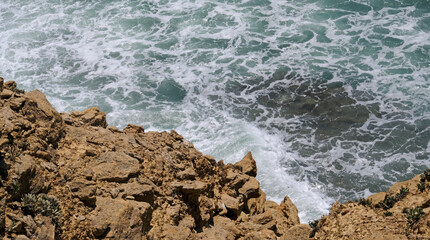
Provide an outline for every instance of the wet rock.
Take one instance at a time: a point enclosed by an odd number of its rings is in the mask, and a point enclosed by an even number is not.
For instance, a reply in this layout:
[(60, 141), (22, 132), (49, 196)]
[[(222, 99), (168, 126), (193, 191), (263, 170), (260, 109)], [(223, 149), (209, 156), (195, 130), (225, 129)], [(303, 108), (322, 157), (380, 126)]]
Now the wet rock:
[(250, 176), (255, 177), (256, 177), (257, 173), (257, 168), (256, 163), (252, 156), (251, 152), (248, 152), (244, 158), (240, 161), (233, 165), (244, 173)]
[(90, 163), (90, 167), (93, 171), (93, 175), (94, 179), (98, 180), (102, 180), (116, 182), (123, 182), (127, 180), (132, 176), (136, 176), (139, 170), (140, 166), (139, 161), (122, 152), (106, 152), (108, 153), (103, 153), (94, 161)]
[(171, 79), (164, 79), (159, 85), (156, 90), (157, 94), (156, 98), (160, 100), (175, 102), (181, 101), (185, 97), (187, 93), (185, 89), (179, 84), (173, 80)]

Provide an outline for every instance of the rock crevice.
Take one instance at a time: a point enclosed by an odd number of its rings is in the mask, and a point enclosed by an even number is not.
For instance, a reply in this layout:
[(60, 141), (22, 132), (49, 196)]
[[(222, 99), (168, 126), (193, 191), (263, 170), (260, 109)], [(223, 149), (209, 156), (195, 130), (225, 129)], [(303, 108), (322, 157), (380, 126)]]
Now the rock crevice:
[(191, 143), (176, 132), (146, 132), (142, 126), (130, 125), (121, 130), (106, 123), (106, 114), (95, 108), (59, 114), (47, 100), (43, 93), (37, 90), (26, 93), (16, 88), (16, 83), (0, 79), (0, 237), (6, 239), (217, 239), (430, 239), (430, 196), (429, 191), (430, 171), (409, 181), (396, 184), (386, 193), (378, 193), (358, 202), (336, 203), (332, 208), (329, 215), (310, 225), (300, 223), (297, 209), (287, 195), (280, 204), (267, 200), (257, 179), (257, 168), (251, 152), (235, 164), (226, 164), (196, 150)]

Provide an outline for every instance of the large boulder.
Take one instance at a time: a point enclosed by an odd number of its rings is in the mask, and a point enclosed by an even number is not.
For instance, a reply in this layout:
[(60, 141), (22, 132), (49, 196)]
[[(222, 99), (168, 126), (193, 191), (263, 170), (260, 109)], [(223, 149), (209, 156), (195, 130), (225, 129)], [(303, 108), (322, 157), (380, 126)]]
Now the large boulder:
[(94, 179), (98, 180), (102, 180), (116, 182), (123, 182), (127, 180), (132, 176), (136, 176), (139, 170), (140, 166), (139, 161), (122, 152), (107, 152), (101, 154), (95, 161), (91, 162), (89, 166), (92, 170)]
[(106, 198), (98, 197), (96, 203), (96, 207), (91, 218), (92, 222), (92, 230), (94, 235), (98, 238), (123, 239), (135, 239), (141, 240), (144, 233), (148, 228), (151, 217), (152, 208), (148, 203), (142, 202), (130, 201)]
[(251, 152), (248, 152), (244, 158), (240, 161), (234, 164), (234, 166), (242, 171), (243, 173), (253, 177), (256, 177), (257, 173), (257, 169), (256, 162), (253, 158)]

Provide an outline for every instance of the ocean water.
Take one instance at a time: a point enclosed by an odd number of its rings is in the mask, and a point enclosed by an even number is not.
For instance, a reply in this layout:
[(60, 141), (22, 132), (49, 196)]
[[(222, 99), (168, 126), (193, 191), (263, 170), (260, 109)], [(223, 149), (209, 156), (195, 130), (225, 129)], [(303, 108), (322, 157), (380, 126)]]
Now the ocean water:
[(305, 223), (326, 214), (334, 201), (348, 201), (386, 190), (394, 182), (408, 179), (430, 166), (430, 0), (424, 0), (210, 0), (147, 0), (100, 1), (80, 0), (1, 0), (0, 5), (0, 75), (7, 80), (15, 80), (24, 90), (41, 89), (59, 111), (81, 110), (95, 105), (107, 112), (108, 122), (121, 128), (131, 123), (143, 125), (145, 129), (160, 131), (174, 129), (191, 141), (201, 151), (228, 162), (238, 161), (250, 150), (258, 164), (258, 179), (270, 199), (280, 202), (287, 194), (298, 207), (301, 221)]

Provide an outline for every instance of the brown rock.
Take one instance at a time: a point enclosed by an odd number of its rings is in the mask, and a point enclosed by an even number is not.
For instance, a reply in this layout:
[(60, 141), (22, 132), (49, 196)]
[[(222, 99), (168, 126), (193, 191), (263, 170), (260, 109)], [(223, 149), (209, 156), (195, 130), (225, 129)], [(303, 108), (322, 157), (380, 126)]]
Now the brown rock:
[(31, 239), (24, 235), (19, 235), (17, 236), (16, 236), (15, 240), (29, 240)]
[(264, 212), (264, 213), (256, 215), (250, 217), (250, 221), (259, 225), (264, 225), (274, 220), (274, 219), (271, 213), (269, 212)]
[(136, 176), (139, 170), (140, 166), (139, 161), (122, 152), (106, 152), (108, 153), (103, 153), (94, 161), (90, 163), (90, 167), (93, 171), (94, 175), (94, 179), (99, 180), (111, 181), (116, 182), (123, 182), (127, 180), (132, 176)]
[(88, 205), (93, 206), (95, 205), (96, 197), (96, 188), (93, 183), (85, 181), (76, 181), (69, 184), (68, 184), (70, 189), (72, 192), (73, 196), (79, 198), (80, 200)]
[(14, 110), (18, 110), (22, 107), (26, 100), (25, 98), (21, 97), (17, 98), (15, 98), (11, 99), (9, 103), (10, 103), (10, 107)]
[(50, 120), (54, 118), (58, 119), (62, 119), (60, 115), (52, 106), (48, 101), (43, 93), (38, 90), (34, 90), (24, 94), (24, 97), (28, 98), (32, 100), (37, 103), (37, 107), (43, 111)]
[(264, 229), (260, 231), (256, 231), (247, 233), (243, 239), (246, 240), (274, 240), (278, 239), (278, 238), (274, 232), (270, 230), (266, 229)]
[(94, 211), (92, 218), (92, 230), (95, 237), (107, 236), (105, 238), (124, 239), (141, 239), (146, 229), (148, 228), (151, 217), (152, 208), (148, 203), (131, 201), (119, 200), (98, 197), (96, 203), (96, 208)]
[(8, 81), (6, 82), (5, 82), (3, 86), (5, 90), (6, 89), (11, 90), (11, 91), (15, 91), (17, 89), (17, 85), (15, 81)]
[(10, 142), (9, 141), (7, 138), (6, 138), (0, 138), (0, 147), (2, 147)]
[(124, 132), (133, 133), (140, 134), (138, 133), (143, 133), (145, 132), (143, 127), (141, 126), (136, 125), (132, 124), (128, 124), (123, 130)]
[(55, 225), (52, 223), (50, 217), (40, 216), (41, 222), (40, 227), (37, 229), (36, 234), (36, 239), (42, 239), (51, 240), (55, 240)]
[(257, 169), (256, 162), (253, 158), (251, 152), (248, 152), (244, 158), (240, 161), (233, 165), (237, 168), (243, 172), (243, 173), (248, 175), (252, 177), (256, 177), (257, 173)]
[(309, 239), (310, 234), (312, 231), (312, 229), (306, 224), (301, 224), (293, 226), (289, 229), (288, 229), (287, 233), (280, 238), (280, 240), (305, 240)]
[(134, 183), (128, 183), (123, 185), (122, 184), (124, 197), (128, 196), (132, 196), (136, 201), (142, 201), (152, 203), (154, 199), (154, 190), (153, 186), (150, 185), (137, 183), (136, 182)]
[[(41, 92), (37, 91), (21, 94), (19, 90), (4, 88), (13, 92), (8, 99), (0, 99), (0, 106), (0, 149), (5, 167), (1, 164), (0, 198), (4, 202), (0, 207), (0, 232), (5, 232), (5, 239), (12, 239), (23, 233), (33, 239), (40, 236), (46, 239), (95, 239), (240, 239), (250, 232), (249, 237), (270, 238), (275, 233), (281, 236), (281, 231), (276, 231), (282, 222), (286, 228), (291, 227), (279, 207), (269, 208), (258, 182), (254, 177), (257, 171), (251, 153), (235, 165), (218, 162), (212, 157), (204, 155), (195, 149), (191, 143), (175, 132), (145, 132), (142, 127), (130, 125), (121, 131), (114, 127), (106, 128), (105, 114), (96, 108), (60, 114), (52, 107)], [(63, 218), (54, 218), (58, 228), (43, 218), (43, 214), (33, 214), (20, 203), (6, 202), (19, 200), (22, 194), (29, 193), (45, 193), (58, 199)], [(14, 179), (18, 179), (22, 189), (12, 197), (4, 185), (10, 186)], [(4, 215), (12, 212), (18, 217), (13, 228), (11, 219)], [(12, 155), (8, 150), (12, 142), (15, 148)]]
[(221, 201), (227, 209), (232, 211), (237, 215), (239, 215), (242, 208), (242, 206), (240, 203), (239, 199), (235, 198), (232, 197), (226, 194), (222, 194), (221, 197)]
[(250, 213), (251, 214), (259, 214), (264, 212), (264, 208), (266, 200), (266, 194), (260, 189), (257, 197), (248, 199), (246, 206)]
[(163, 225), (162, 239), (176, 240), (177, 239), (188, 239), (191, 233), (191, 230), (188, 228), (177, 226), (169, 225), (165, 225), (164, 227)]
[(1, 76), (0, 79), (0, 94), (3, 90), (4, 80)]
[(246, 198), (250, 198), (254, 196), (258, 196), (258, 194), (260, 187), (258, 180), (257, 181), (254, 177), (250, 177), (248, 181), (239, 189), (239, 193), (243, 194)]
[(11, 97), (13, 97), (11, 96), (15, 93), (14, 92), (8, 89), (3, 89), (3, 90), (0, 94), (0, 98), (3, 99), (7, 99)]
[(186, 182), (186, 183), (182, 185), (182, 192), (189, 194), (192, 194), (199, 193), (205, 190), (207, 186), (206, 183), (197, 180), (195, 181)]
[(383, 201), (386, 195), (386, 193), (384, 192), (380, 192), (375, 194), (374, 194), (368, 197), (368, 201), (369, 199), (372, 203), (376, 204), (380, 202), (381, 201)]
[(74, 116), (78, 116), (80, 121), (81, 121), (85, 124), (92, 126), (99, 126), (105, 128), (107, 127), (106, 117), (105, 113), (100, 111), (98, 107), (93, 107), (85, 110), (76, 114), (76, 112), (72, 112), (73, 117)]
[[(30, 188), (31, 180), (36, 174), (36, 163), (32, 157), (28, 155), (22, 155), (16, 158), (15, 171), (18, 177), (18, 179), (20, 186), (20, 192), (28, 192)], [(18, 193), (15, 194), (19, 194), (19, 191)]]
[(215, 229), (216, 228), (220, 228), (225, 230), (235, 237), (235, 239), (243, 234), (237, 227), (234, 221), (226, 217), (219, 216), (215, 216), (213, 219)]
[(296, 207), (288, 196), (285, 196), (284, 200), (281, 202), (280, 207), (281, 210), (284, 215), (288, 221), (290, 225), (296, 225), (300, 224), (300, 220), (299, 220), (297, 207)]
[(184, 170), (177, 173), (177, 177), (180, 179), (190, 180), (194, 180), (195, 179), (197, 175), (196, 171), (192, 168), (188, 168)]
[(2, 197), (0, 200), (0, 231), (3, 232), (4, 232), (5, 226), (6, 210), (6, 197)]
[(202, 233), (198, 234), (194, 239), (199, 239), (216, 240), (223, 239), (228, 240), (232, 240), (236, 239), (235, 234), (221, 227), (215, 226), (210, 228), (205, 228)]

